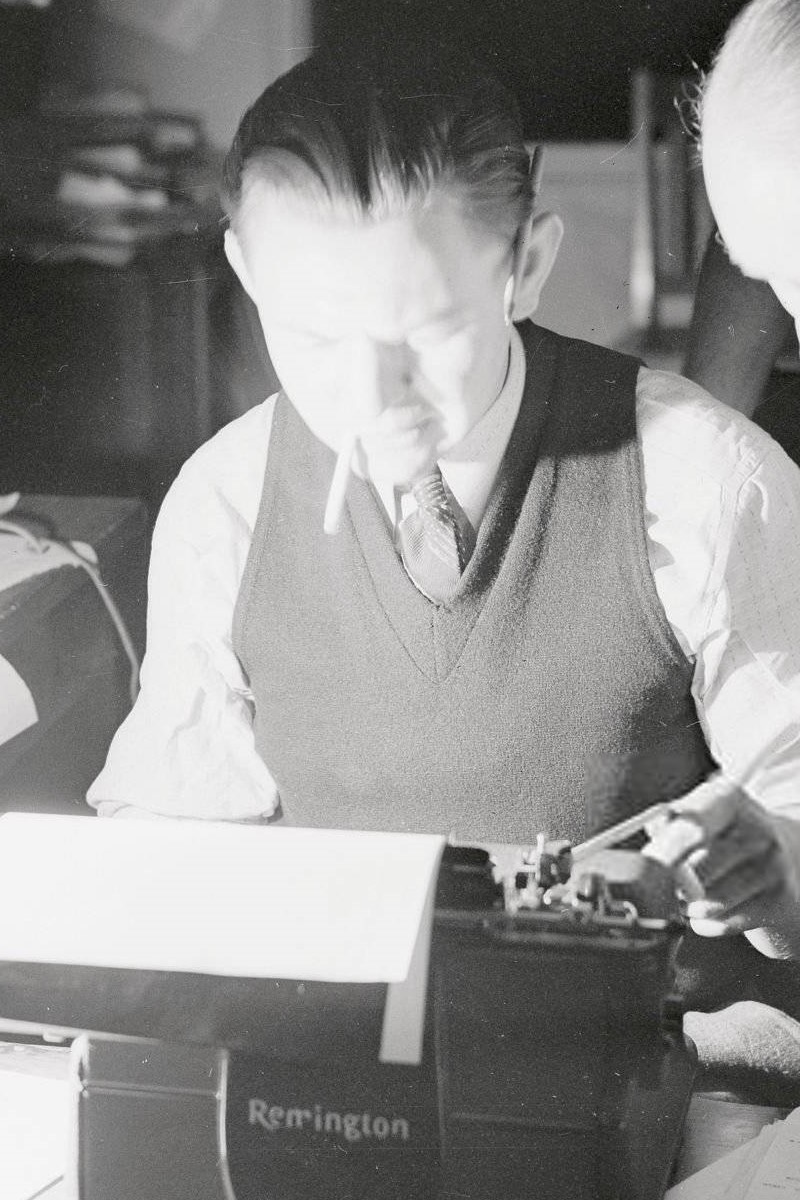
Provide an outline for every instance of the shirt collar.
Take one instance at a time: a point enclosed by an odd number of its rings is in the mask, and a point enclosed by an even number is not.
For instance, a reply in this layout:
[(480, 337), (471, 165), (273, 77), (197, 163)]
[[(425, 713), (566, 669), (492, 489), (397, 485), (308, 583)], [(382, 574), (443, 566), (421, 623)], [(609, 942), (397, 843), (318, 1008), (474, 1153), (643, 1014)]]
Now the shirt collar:
[(442, 459), (440, 465), (451, 466), (464, 462), (484, 461), (488, 458), (499, 460), (504, 452), (519, 410), (525, 378), (525, 362), (523, 345), (518, 331), (512, 326), (508, 367), (503, 385), (494, 403), (456, 446), (452, 447)]
[(443, 457), (440, 463), (443, 475), (451, 490), (476, 530), (482, 518), (519, 412), (525, 381), (525, 355), (521, 338), (516, 328), (512, 327), (509, 351), (509, 364), (504, 384), (496, 400), (462, 440)]
[[(504, 383), (495, 401), (465, 436), (440, 459), (439, 464), (447, 484), (476, 530), (482, 517), (519, 411), (525, 382), (525, 356), (521, 338), (515, 327), (511, 328), (508, 367)], [(401, 497), (401, 513), (397, 512), (394, 483), (376, 479), (372, 481), (392, 522), (417, 506), (409, 493)]]

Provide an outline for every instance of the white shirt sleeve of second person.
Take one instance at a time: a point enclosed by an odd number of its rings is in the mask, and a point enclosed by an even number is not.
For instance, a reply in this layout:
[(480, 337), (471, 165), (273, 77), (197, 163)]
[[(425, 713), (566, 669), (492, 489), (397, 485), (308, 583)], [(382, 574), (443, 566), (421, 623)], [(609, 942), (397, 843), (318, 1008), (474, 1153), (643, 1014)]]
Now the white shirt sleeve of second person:
[(637, 393), (650, 561), (658, 593), (677, 639), (694, 666), (693, 696), (710, 751), (725, 773), (771, 811), (798, 823), (798, 855), (800, 851), (800, 470), (765, 432), (685, 379), (659, 371), (641, 371)]
[(232, 645), (232, 617), (259, 507), (274, 403), (274, 397), (227, 425), (187, 461), (162, 504), (153, 534), (148, 583), (147, 650), (142, 667), (140, 696), (112, 742), (104, 768), (86, 797), (102, 816), (162, 816), (233, 821), (265, 820), (277, 807), (276, 786), (254, 746), (251, 694)]

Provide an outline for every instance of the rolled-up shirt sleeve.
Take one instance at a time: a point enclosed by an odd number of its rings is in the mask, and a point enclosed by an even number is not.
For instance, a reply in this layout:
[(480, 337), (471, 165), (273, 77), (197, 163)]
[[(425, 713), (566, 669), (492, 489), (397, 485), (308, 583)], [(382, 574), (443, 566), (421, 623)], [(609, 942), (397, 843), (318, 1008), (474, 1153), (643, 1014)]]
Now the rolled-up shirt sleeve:
[(251, 693), (232, 645), (232, 618), (259, 505), (274, 403), (273, 398), (228, 425), (186, 463), (164, 501), (154, 528), (148, 582), (147, 649), (141, 671), (141, 690), (133, 709), (114, 737), (104, 769), (88, 791), (87, 800), (104, 816), (160, 816), (247, 821), (266, 820), (277, 806), (276, 786), (254, 746)]

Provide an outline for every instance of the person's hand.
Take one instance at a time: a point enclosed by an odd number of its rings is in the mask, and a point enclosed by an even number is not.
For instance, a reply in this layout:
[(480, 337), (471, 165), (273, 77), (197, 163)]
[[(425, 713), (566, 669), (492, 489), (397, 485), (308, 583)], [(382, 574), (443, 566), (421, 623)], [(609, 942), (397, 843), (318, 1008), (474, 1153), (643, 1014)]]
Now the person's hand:
[[(769, 813), (737, 785), (718, 773), (669, 807), (672, 815), (654, 822), (647, 830), (651, 840), (642, 852), (674, 868), (685, 895), (687, 915), (696, 934), (718, 936), (758, 930), (775, 931), (779, 935), (796, 928), (800, 938), (800, 856), (791, 849), (800, 849), (800, 828), (789, 819)], [(749, 939), (758, 945), (757, 936)]]

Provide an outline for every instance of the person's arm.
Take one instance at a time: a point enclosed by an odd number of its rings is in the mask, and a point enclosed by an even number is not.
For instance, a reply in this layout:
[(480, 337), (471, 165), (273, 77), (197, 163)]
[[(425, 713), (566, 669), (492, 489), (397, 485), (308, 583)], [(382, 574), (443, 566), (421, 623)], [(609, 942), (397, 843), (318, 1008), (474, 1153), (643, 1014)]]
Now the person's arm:
[(105, 767), (86, 797), (102, 816), (161, 816), (246, 821), (265, 819), (276, 809), (276, 788), (253, 743), (251, 696), (231, 643), (232, 617), (258, 508), (273, 406), (268, 402), (229, 425), (188, 462), (163, 503), (154, 531), (149, 573), (147, 650), (142, 668), (141, 691), (134, 708), (113, 739)]
[(761, 400), (767, 380), (777, 357), (785, 345), (792, 329), (792, 320), (768, 284), (747, 278), (731, 263), (725, 250), (713, 235), (709, 240), (699, 275), (695, 296), (693, 317), (689, 331), (684, 374), (702, 386), (716, 398), (750, 417)]
[(800, 471), (767, 436), (678, 378), (644, 372), (654, 385), (640, 421), (651, 566), (665, 612), (694, 669), (693, 690), (700, 722), (721, 774), (671, 806), (679, 816), (654, 828), (648, 853), (672, 865), (686, 862), (695, 869), (705, 892), (688, 909), (699, 933), (742, 932), (764, 953), (797, 956), (800, 949), (800, 530)]

